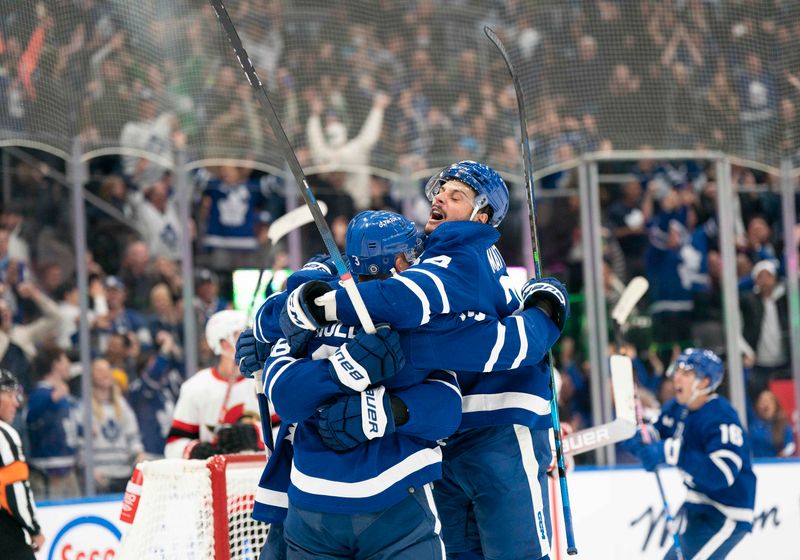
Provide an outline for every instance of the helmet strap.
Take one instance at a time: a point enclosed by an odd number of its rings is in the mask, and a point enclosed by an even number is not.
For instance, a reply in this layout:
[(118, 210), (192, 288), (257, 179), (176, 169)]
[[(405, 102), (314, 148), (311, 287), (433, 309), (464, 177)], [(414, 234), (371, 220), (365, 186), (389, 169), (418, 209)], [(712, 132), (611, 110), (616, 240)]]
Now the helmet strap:
[(474, 221), (477, 215), (487, 204), (487, 197), (482, 194), (477, 194), (473, 202), (473, 210), (470, 216), (469, 221)]
[(688, 409), (694, 401), (701, 397), (709, 395), (712, 391), (710, 386), (703, 389), (699, 389), (699, 385), (703, 379), (694, 378), (696, 379), (692, 383), (692, 392), (690, 397), (686, 405)]

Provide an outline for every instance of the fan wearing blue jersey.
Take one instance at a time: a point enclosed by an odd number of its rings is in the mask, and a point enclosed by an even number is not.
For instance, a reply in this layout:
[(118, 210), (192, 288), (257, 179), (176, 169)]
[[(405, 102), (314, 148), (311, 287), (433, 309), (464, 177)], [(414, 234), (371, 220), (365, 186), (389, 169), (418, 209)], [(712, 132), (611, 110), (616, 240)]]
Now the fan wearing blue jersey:
[[(680, 354), (669, 370), (675, 389), (675, 398), (665, 404), (654, 427), (661, 440), (645, 445), (639, 434), (627, 443), (628, 447), (638, 455), (646, 469), (652, 470), (664, 464), (677, 466), (683, 476), (687, 497), (677, 517), (680, 521), (680, 543), (685, 559), (723, 559), (752, 529), (756, 479), (752, 469), (750, 443), (737, 414), (730, 402), (715, 393), (723, 378), (724, 366), (719, 357), (710, 350), (689, 348)], [(671, 549), (664, 559), (676, 558), (675, 550)]]
[[(462, 425), (444, 449), (444, 480), (434, 488), (443, 522), (443, 534), (449, 555), (481, 555), (493, 557), (543, 558), (549, 553), (551, 536), (546, 470), (551, 458), (548, 430), (551, 426), (549, 375), (540, 353), (534, 365), (509, 364), (505, 369), (518, 368), (514, 375), (489, 375), (462, 373), (494, 371), (491, 358), (481, 366), (456, 367), (464, 396)], [(507, 276), (504, 261), (494, 245), (499, 236), (495, 229), (508, 210), (508, 189), (497, 172), (481, 164), (467, 161), (453, 164), (431, 178), (426, 189), (433, 206), (424, 230), (429, 234), (419, 263), (385, 281), (362, 285), (358, 288), (373, 319), (388, 322), (398, 329), (413, 329), (417, 336), (439, 316), (487, 318), (504, 318), (524, 306)], [(281, 325), (288, 339), (303, 338), (302, 329), (313, 329), (335, 317), (347, 322), (357, 320), (351, 304), (342, 290), (328, 293), (326, 285), (305, 285), (295, 300), (307, 321)], [(561, 330), (568, 315), (568, 298), (563, 284), (549, 278), (528, 282), (525, 287), (525, 307), (539, 309)], [(470, 355), (475, 346), (467, 345), (457, 336), (450, 336), (447, 355)], [(420, 367), (417, 344), (412, 346), (414, 366)], [(494, 466), (497, 455), (509, 458), (499, 469)], [(499, 324), (496, 349), (504, 348)], [(438, 353), (440, 368), (443, 353), (439, 344)], [(418, 337), (424, 353), (425, 337)], [(515, 498), (509, 508), (508, 496)], [(508, 491), (510, 480), (515, 491)]]

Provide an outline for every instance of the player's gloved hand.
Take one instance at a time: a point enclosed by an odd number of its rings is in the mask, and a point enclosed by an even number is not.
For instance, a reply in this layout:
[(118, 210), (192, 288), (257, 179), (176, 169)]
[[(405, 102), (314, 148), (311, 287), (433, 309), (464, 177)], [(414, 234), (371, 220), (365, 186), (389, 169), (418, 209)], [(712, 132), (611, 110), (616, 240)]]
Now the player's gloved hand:
[(316, 415), (319, 435), (326, 446), (335, 451), (345, 451), (368, 441), (394, 432), (397, 424), (395, 420), (392, 400), (400, 401), (394, 406), (399, 409), (405, 409), (405, 420), (398, 420), (401, 424), (407, 421), (408, 414), (404, 404), (398, 397), (390, 396), (383, 386), (374, 386), (357, 395), (342, 396), (332, 404), (319, 408)]
[(281, 311), (279, 322), (282, 331), (290, 347), (290, 353), (297, 356), (304, 351), (307, 343), (312, 338), (319, 327), (327, 323), (325, 319), (324, 308), (317, 306), (313, 301), (318, 297), (332, 290), (326, 282), (313, 280), (305, 283), (290, 294), (284, 307)]
[(337, 275), (337, 269), (331, 256), (326, 253), (322, 253), (311, 257), (301, 269), (302, 270), (317, 270), (332, 275)]
[(259, 450), (258, 434), (254, 424), (248, 423), (240, 422), (233, 424), (225, 424), (218, 427), (216, 432), (217, 438), (217, 447), (220, 453), (234, 453), (246, 450)]
[(245, 377), (252, 378), (255, 372), (262, 370), (265, 362), (269, 355), (271, 346), (267, 343), (256, 340), (252, 329), (248, 328), (241, 332), (236, 342), (234, 359), (238, 363), (240, 372)]
[(195, 445), (191, 449), (189, 453), (189, 459), (206, 459), (212, 456), (220, 453), (219, 449), (214, 445), (208, 442), (200, 442)]
[(570, 313), (570, 309), (568, 293), (565, 285), (557, 279), (552, 277), (537, 279), (532, 279), (526, 282), (522, 289), (522, 297), (525, 309), (536, 307), (540, 309), (551, 318), (558, 328), (563, 331), (565, 323)]
[(644, 445), (636, 454), (642, 462), (644, 468), (649, 471), (653, 471), (660, 465), (665, 463), (671, 465), (676, 465), (679, 457), (681, 440), (674, 438), (667, 438), (667, 439)]
[(362, 330), (357, 333), (354, 339), (343, 345), (329, 359), (329, 371), (332, 378), (346, 393), (358, 393), (393, 376), (405, 366), (405, 358), (400, 346), (399, 335), (387, 325), (377, 325), (375, 334), (369, 334)]
[(637, 427), (635, 434), (631, 438), (620, 443), (620, 447), (627, 452), (638, 456), (639, 451), (645, 446), (649, 444), (660, 440), (660, 436), (658, 432), (652, 424), (642, 424)]

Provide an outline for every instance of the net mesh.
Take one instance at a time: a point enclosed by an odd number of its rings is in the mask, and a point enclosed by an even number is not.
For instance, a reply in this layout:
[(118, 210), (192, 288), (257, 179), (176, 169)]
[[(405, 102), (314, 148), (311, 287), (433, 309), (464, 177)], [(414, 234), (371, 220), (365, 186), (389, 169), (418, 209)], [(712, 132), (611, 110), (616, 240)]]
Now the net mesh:
[[(121, 559), (166, 559), (205, 560), (215, 557), (215, 546), (214, 515), (226, 515), (228, 525), (228, 540), (231, 560), (255, 559), (266, 541), (267, 525), (253, 520), (250, 516), (263, 463), (256, 460), (230, 464), (221, 473), (225, 478), (227, 489), (225, 496), (215, 496), (212, 491), (212, 464), (201, 461), (168, 459), (142, 463), (143, 486), (139, 504), (133, 523), (123, 538)], [(223, 504), (227, 509), (220, 512), (214, 509), (214, 504)]]
[[(800, 82), (800, 4), (795, 2), (617, 1), (481, 1), (349, 2), (231, 0), (226, 5), (303, 164), (325, 163), (325, 149), (313, 145), (308, 126), (316, 114), (324, 141), (360, 137), (368, 148), (348, 164), (392, 172), (406, 165), (433, 169), (463, 157), (489, 161), (501, 170), (520, 171), (515, 100), (503, 63), (481, 31), (484, 24), (492, 25), (504, 40), (522, 77), (537, 167), (544, 167), (599, 148), (716, 149), (774, 166), (783, 154), (796, 152)], [(125, 146), (163, 157), (168, 166), (175, 142), (186, 145), (190, 160), (223, 157), (248, 158), (282, 169), (283, 164), (273, 136), (208, 4), (198, 1), (148, 0), (132, 3), (121, 0), (18, 2), (3, 0), (0, 86), (7, 101), (0, 114), (3, 138), (31, 138), (66, 151), (77, 134), (87, 149)], [(377, 134), (364, 125), (374, 109), (383, 115)]]

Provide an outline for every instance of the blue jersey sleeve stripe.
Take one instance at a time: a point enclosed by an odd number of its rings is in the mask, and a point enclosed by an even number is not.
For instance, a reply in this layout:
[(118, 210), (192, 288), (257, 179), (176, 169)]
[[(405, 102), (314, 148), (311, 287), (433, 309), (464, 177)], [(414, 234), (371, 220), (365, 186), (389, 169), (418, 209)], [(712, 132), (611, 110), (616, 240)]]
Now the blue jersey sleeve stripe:
[(446, 314), (450, 312), (450, 305), (448, 297), (446, 293), (444, 285), (439, 277), (434, 274), (430, 271), (420, 268), (414, 268), (412, 267), (405, 272), (415, 272), (423, 274), (431, 279), (436, 287), (440, 295), (442, 304), (442, 314)]
[(506, 328), (502, 323), (498, 323), (497, 328), (497, 337), (494, 345), (491, 351), (490, 356), (484, 366), (483, 372), (491, 372), (499, 357), (505, 342), (505, 336)]
[(510, 317), (516, 322), (519, 338), (519, 342), (520, 346), (518, 354), (516, 358), (512, 364), (510, 369), (517, 369), (527, 354), (528, 348), (528, 343), (525, 331), (525, 327), (523, 318), (519, 316)]
[(281, 492), (261, 487), (256, 490), (255, 500), (260, 503), (281, 508), (288, 508), (288, 494), (285, 492)]
[(414, 453), (372, 478), (354, 482), (344, 482), (311, 476), (300, 471), (295, 463), (292, 464), (291, 477), (292, 484), (300, 491), (314, 495), (351, 498), (366, 498), (379, 494), (410, 475), (424, 468), (441, 462), (441, 449), (437, 446), (433, 448), (424, 448)]
[(394, 280), (398, 281), (406, 287), (419, 299), (422, 310), (422, 315), (418, 324), (423, 325), (429, 322), (431, 313), (430, 308), (430, 303), (424, 291), (414, 282), (408, 278), (398, 275), (391, 278), (390, 280)]
[(481, 394), (467, 395), (462, 398), (462, 413), (468, 413), (481, 412), (517, 408), (527, 410), (542, 416), (550, 414), (550, 401), (538, 396), (526, 393), (512, 392), (495, 394)]
[(720, 449), (710, 453), (709, 457), (716, 467), (721, 471), (725, 478), (728, 486), (731, 486), (735, 480), (735, 474), (729, 465), (725, 461), (726, 459), (732, 462), (735, 467), (737, 475), (740, 470), (741, 470), (742, 462), (741, 458), (735, 453), (733, 451), (726, 449)]

